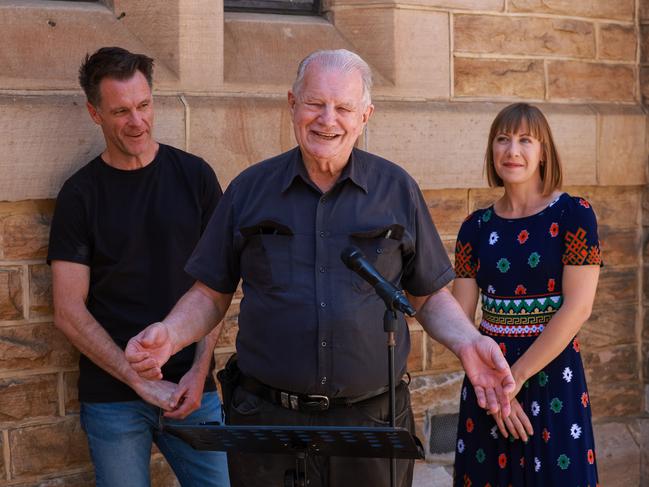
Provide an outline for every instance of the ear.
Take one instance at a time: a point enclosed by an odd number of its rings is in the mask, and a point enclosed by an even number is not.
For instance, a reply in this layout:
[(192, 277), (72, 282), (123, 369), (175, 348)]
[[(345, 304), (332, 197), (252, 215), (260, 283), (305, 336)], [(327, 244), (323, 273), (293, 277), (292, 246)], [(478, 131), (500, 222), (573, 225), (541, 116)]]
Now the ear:
[(86, 107), (90, 116), (94, 122), (98, 125), (101, 125), (103, 121), (97, 110), (91, 103), (87, 101), (86, 103)]
[(293, 114), (295, 107), (296, 102), (296, 98), (292, 91), (290, 89), (287, 94), (287, 99), (289, 107), (291, 114)]
[(373, 104), (369, 104), (367, 108), (363, 114), (362, 119), (363, 124), (365, 124), (368, 122), (374, 111), (374, 106)]

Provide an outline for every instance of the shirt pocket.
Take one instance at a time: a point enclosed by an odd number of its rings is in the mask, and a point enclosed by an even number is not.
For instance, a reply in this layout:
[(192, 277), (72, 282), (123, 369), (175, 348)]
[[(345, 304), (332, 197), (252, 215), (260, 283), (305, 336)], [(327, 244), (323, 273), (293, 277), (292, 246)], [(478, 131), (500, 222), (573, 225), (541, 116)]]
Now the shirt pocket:
[(254, 225), (240, 228), (240, 232), (245, 241), (241, 256), (241, 272), (243, 280), (253, 286), (258, 287), (266, 291), (285, 291), (290, 287), (292, 280), (292, 249), (294, 234), (290, 228), (278, 222), (265, 220)]
[[(381, 275), (389, 281), (397, 284), (400, 279), (403, 265), (402, 256), (402, 242), (404, 234), (404, 226), (397, 224), (391, 224), (364, 231), (351, 233), (349, 237), (351, 244), (359, 248), (365, 256), (368, 262), (372, 264)], [(357, 292), (365, 294), (373, 290), (372, 286), (354, 272), (350, 272), (352, 288)]]

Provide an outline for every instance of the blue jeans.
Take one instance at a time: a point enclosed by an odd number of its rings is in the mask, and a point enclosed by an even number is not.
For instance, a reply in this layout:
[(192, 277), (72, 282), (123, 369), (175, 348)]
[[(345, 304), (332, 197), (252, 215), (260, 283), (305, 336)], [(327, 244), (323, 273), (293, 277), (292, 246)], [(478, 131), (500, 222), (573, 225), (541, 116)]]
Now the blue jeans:
[(149, 467), (152, 442), (156, 444), (168, 462), (183, 487), (230, 487), (225, 452), (197, 451), (180, 439), (161, 430), (161, 421), (168, 425), (175, 424), (197, 424), (208, 421), (222, 421), (221, 404), (216, 391), (203, 394), (201, 407), (183, 420), (171, 420), (162, 418), (159, 408), (142, 401), (113, 402), (109, 403), (81, 403), (80, 422), (87, 436), (91, 456), (95, 469), (96, 483), (97, 487), (150, 487), (150, 476)]

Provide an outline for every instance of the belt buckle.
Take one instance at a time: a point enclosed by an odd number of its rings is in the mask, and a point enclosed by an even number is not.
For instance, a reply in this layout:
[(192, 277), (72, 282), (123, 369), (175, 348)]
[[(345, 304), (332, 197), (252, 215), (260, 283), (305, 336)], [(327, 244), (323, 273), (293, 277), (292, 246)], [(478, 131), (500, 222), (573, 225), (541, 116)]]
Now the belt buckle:
[(312, 411), (325, 411), (329, 409), (330, 404), (329, 397), (322, 395), (307, 395), (305, 400), (301, 400), (301, 406), (306, 409)]

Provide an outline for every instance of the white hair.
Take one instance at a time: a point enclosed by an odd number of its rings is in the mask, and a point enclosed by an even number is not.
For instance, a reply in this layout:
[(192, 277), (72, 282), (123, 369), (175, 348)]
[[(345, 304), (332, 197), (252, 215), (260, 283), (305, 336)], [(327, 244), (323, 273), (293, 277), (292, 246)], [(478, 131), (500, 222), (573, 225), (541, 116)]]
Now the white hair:
[(307, 68), (313, 63), (328, 69), (335, 69), (345, 73), (359, 72), (361, 76), (363, 85), (363, 96), (362, 101), (364, 108), (370, 105), (371, 101), (372, 75), (371, 68), (360, 56), (355, 53), (345, 49), (339, 49), (335, 50), (319, 50), (310, 54), (301, 61), (298, 67), (297, 75), (292, 87), (293, 92), (297, 97), (301, 90)]

